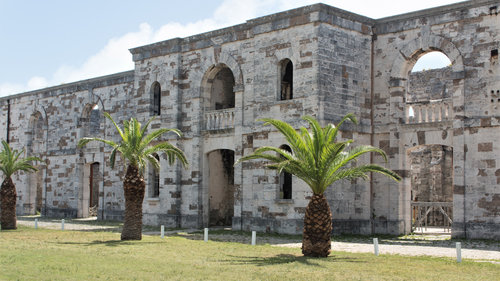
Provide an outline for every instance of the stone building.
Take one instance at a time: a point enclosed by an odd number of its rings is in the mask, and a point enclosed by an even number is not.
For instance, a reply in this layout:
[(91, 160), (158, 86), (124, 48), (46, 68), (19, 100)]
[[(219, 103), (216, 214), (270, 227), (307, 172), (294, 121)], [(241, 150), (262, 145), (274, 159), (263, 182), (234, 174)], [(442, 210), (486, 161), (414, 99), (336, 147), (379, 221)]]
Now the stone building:
[[(355, 138), (355, 144), (369, 144), (383, 148), (390, 158), (386, 164), (379, 155), (366, 156), (362, 161), (380, 164), (397, 171), (404, 178), (399, 184), (376, 174), (368, 181), (340, 182), (325, 192), (332, 208), (334, 233), (409, 233), (415, 218), (414, 202), (444, 202), (449, 206), (453, 237), (500, 239), (500, 146), (496, 141), (500, 136), (500, 87), (498, 55), (500, 33), (499, 0), (476, 0), (376, 20), (321, 4), (309, 6), (250, 20), (242, 24), (185, 38), (177, 38), (131, 49), (135, 66), (134, 70), (1, 98), (0, 133), (16, 148), (26, 147), (28, 155), (37, 155), (47, 160), (37, 173), (28, 175), (21, 173), (14, 178), (18, 191), (18, 214), (30, 214), (38, 211), (47, 216), (80, 217), (96, 215), (101, 219), (121, 219), (124, 203), (121, 179), (124, 175), (123, 161), (119, 158), (116, 169), (109, 168), (110, 149), (96, 142), (80, 150), (75, 144), (83, 136), (117, 137), (111, 123), (103, 117), (102, 112), (107, 111), (119, 122), (134, 116), (143, 122), (156, 115), (152, 128), (179, 128), (184, 134), (182, 138), (164, 137), (186, 151), (191, 166), (186, 170), (179, 165), (169, 166), (161, 154), (162, 169), (157, 172), (150, 168), (146, 172), (147, 190), (144, 202), (144, 223), (154, 225), (162, 224), (172, 227), (197, 227), (229, 224), (235, 229), (296, 233), (301, 233), (305, 208), (311, 195), (309, 188), (297, 178), (264, 169), (261, 161), (249, 162), (233, 167), (234, 160), (263, 145), (287, 147), (281, 134), (255, 120), (261, 117), (279, 118), (298, 126), (306, 124), (299, 118), (304, 115), (315, 115), (322, 123), (337, 122), (347, 113), (353, 112), (360, 121), (358, 125), (344, 124), (340, 138)], [(453, 62), (448, 68), (423, 73), (409, 74), (419, 57), (431, 51), (441, 51)]]

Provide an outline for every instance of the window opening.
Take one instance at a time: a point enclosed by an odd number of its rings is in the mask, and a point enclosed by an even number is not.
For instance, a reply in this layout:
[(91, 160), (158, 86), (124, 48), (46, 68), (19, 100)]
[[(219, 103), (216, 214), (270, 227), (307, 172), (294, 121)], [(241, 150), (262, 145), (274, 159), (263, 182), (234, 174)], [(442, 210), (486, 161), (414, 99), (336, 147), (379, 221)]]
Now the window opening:
[[(292, 174), (291, 174), (287, 172), (283, 172), (281, 173), (280, 174), (280, 178), (279, 185), (280, 183), (279, 195), (279, 199), (292, 199)], [(292, 152), (291, 148), (287, 145), (282, 145), (280, 148), (292, 153)]]
[[(150, 197), (155, 198), (159, 197), (160, 179), (160, 174), (159, 170), (155, 169), (151, 164), (150, 167), (152, 169), (151, 174), (151, 182), (150, 187), (151, 185), (150, 192)], [(154, 158), (158, 161), (160, 161), (159, 156), (156, 154), (154, 154)]]
[(161, 87), (159, 83), (157, 82), (155, 82), (153, 86), (153, 96), (152, 107), (153, 109), (151, 114), (157, 116), (161, 114)]
[(281, 69), (280, 74), (281, 80), (280, 99), (283, 100), (288, 100), (293, 99), (293, 66), (292, 62), (288, 59), (286, 59), (281, 62)]

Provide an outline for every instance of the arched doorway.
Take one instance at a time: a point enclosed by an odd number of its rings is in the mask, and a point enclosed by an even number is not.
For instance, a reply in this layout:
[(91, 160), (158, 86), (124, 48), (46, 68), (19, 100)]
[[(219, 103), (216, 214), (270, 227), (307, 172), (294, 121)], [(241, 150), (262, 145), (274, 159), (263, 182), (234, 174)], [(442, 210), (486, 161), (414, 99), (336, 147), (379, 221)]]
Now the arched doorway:
[(411, 213), (412, 231), (419, 233), (423, 233), (430, 232), (434, 233), (439, 232), (451, 233), (451, 227), (453, 219), (453, 148), (445, 145), (435, 144), (433, 145), (422, 145), (411, 148), (407, 152), (408, 161), (410, 166), (411, 200)]
[[(43, 206), (43, 182), (45, 171), (45, 165), (41, 162), (35, 162), (35, 166), (38, 170), (28, 175), (28, 202), (24, 204), (25, 209), (24, 212), (30, 214), (41, 214)], [(46, 148), (46, 123), (41, 113), (37, 111), (30, 117), (29, 129), (27, 133), (28, 137), (27, 152), (29, 156), (36, 156), (44, 159)]]
[(207, 156), (209, 177), (208, 182), (208, 204), (209, 208), (208, 221), (208, 226), (231, 226), (234, 213), (234, 150), (221, 149), (210, 152)]
[(100, 166), (98, 162), (97, 162), (90, 164), (89, 169), (90, 167), (89, 178), (89, 216), (93, 217), (98, 215), (97, 214), (99, 203), (99, 183), (100, 179), (99, 174), (99, 166)]

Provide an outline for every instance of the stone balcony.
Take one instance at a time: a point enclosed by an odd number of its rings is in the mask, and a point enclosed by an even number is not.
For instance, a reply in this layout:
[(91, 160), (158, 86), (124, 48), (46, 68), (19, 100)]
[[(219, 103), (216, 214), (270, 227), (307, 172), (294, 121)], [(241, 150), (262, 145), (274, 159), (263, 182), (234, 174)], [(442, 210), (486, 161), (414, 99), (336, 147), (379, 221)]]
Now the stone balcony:
[(229, 129), (234, 129), (235, 111), (234, 107), (228, 109), (217, 110), (209, 111), (205, 112), (204, 117), (205, 126), (204, 129), (210, 131)]
[(452, 119), (452, 99), (447, 99), (445, 100), (433, 100), (424, 102), (420, 102), (406, 103), (405, 110), (405, 117), (406, 124), (412, 124), (427, 123), (440, 122), (447, 121)]

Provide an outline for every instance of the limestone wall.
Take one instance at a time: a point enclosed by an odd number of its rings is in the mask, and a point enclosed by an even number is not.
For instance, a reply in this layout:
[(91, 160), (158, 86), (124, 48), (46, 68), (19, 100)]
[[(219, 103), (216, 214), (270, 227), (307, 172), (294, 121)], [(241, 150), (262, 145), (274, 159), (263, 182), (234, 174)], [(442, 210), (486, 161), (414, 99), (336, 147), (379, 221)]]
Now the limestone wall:
[[(8, 127), (10, 143), (16, 148), (27, 147), (27, 153), (40, 156), (47, 161), (36, 176), (17, 175), (19, 213), (34, 213), (40, 204), (40, 186), (42, 186), (42, 214), (53, 216), (89, 216), (91, 181), (99, 188), (98, 217), (108, 219), (122, 219), (124, 204), (121, 180), (124, 174), (124, 161), (119, 158), (115, 169), (109, 169), (109, 148), (95, 142), (81, 149), (76, 147), (77, 139), (91, 135), (118, 140), (113, 127), (101, 114), (108, 111), (118, 123), (133, 116), (143, 122), (155, 116), (150, 128), (179, 128), (184, 135), (180, 138), (172, 134), (162, 137), (184, 150), (190, 163), (187, 169), (177, 163), (170, 167), (164, 155), (159, 155), (161, 164), (159, 195), (152, 197), (153, 177), (146, 176), (148, 196), (144, 200), (144, 220), (146, 224), (174, 227), (201, 227), (210, 225), (210, 195), (222, 175), (212, 168), (225, 166), (220, 157), (208, 157), (212, 151), (233, 150), (234, 161), (264, 145), (282, 146), (286, 142), (280, 134), (256, 119), (268, 117), (284, 120), (297, 127), (307, 124), (299, 118), (304, 115), (316, 116), (322, 124), (337, 122), (347, 113), (355, 113), (360, 125), (344, 124), (339, 138), (356, 140), (354, 145), (369, 144), (382, 148), (387, 154), (388, 162), (378, 155), (366, 155), (358, 163), (376, 163), (391, 168), (404, 177), (400, 184), (376, 174), (368, 181), (337, 182), (325, 193), (333, 211), (334, 233), (408, 233), (411, 229), (412, 149), (424, 144), (453, 148), (453, 236), (497, 238), (500, 228), (499, 177), (496, 162), (500, 155), (496, 142), (498, 138), (500, 92), (498, 54), (499, 28), (495, 1), (478, 0), (382, 19), (374, 20), (321, 4), (309, 6), (247, 21), (242, 24), (190, 37), (173, 39), (131, 49), (135, 66), (133, 71), (77, 82), (0, 99), (0, 134), (6, 136)], [(263, 168), (264, 162), (253, 161), (237, 165), (232, 172), (233, 204), (232, 227), (237, 229), (293, 233), (302, 232), (302, 221), (311, 192), (305, 184), (296, 178), (292, 178), (292, 199), (280, 199), (278, 173)], [(445, 70), (409, 75), (418, 58), (428, 51), (443, 51), (453, 63)], [(90, 180), (90, 166), (99, 162), (98, 180)], [(282, 95), (282, 84), (293, 81), (286, 95)], [(282, 80), (289, 61), (294, 72), (286, 74), (287, 82)], [(410, 107), (415, 116), (409, 116)]]

